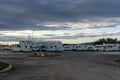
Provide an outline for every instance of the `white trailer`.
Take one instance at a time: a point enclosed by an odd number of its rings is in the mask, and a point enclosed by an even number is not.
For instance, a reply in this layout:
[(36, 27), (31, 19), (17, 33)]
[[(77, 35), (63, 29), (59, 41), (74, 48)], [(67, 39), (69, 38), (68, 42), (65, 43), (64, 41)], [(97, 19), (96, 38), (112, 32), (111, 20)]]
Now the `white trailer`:
[(95, 45), (96, 50), (103, 51), (115, 51), (120, 50), (120, 44), (102, 44), (100, 45)]
[(68, 51), (69, 50), (73, 50), (74, 48), (74, 44), (63, 44), (63, 50)]
[(120, 44), (103, 44), (104, 48), (104, 51), (115, 51), (120, 50)]

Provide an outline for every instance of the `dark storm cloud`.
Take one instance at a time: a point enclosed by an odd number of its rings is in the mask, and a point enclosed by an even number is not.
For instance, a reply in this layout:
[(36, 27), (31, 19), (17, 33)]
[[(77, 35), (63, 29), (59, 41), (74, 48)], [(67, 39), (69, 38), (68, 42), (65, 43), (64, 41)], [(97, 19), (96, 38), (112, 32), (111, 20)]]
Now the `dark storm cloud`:
[[(99, 19), (100, 18), (105, 18), (120, 17), (120, 1), (118, 0), (0, 0), (0, 30), (8, 30), (6, 29), (13, 30), (26, 30), (31, 29), (30, 25), (41, 24), (42, 24), (46, 22), (81, 22), (85, 20), (86, 19), (95, 21)], [(52, 28), (44, 26), (43, 27), (42, 25), (41, 30), (55, 30), (64, 29), (64, 27), (58, 28)]]
[(114, 28), (120, 25), (116, 24), (109, 24), (111, 25), (107, 25), (103, 26), (105, 25), (97, 26), (95, 25), (91, 27), (87, 27), (90, 29), (94, 29), (101, 28), (113, 28), (114, 26)]
[(32, 40), (39, 41), (44, 40), (48, 39), (46, 40), (50, 40), (52, 39), (41, 37), (35, 37), (31, 38), (24, 36), (26, 37), (21, 36), (23, 37), (19, 36), (0, 36), (0, 41), (19, 41), (28, 40)]
[(24, 37), (20, 38), (22, 37), (9, 36), (0, 36), (0, 41), (15, 41), (24, 40), (28, 40)]
[(6, 25), (0, 24), (1, 28), (0, 26), (0, 30), (7, 31), (11, 31), (9, 30), (14, 31), (18, 30), (16, 31), (22, 30), (33, 30), (34, 28), (35, 31), (39, 30), (43, 31), (41, 30), (48, 30), (52, 31), (59, 30), (66, 30), (71, 28), (66, 26), (58, 27), (52, 27), (51, 25), (51, 27), (43, 25), (38, 25), (40, 26), (35, 25), (31, 26), (33, 25)]

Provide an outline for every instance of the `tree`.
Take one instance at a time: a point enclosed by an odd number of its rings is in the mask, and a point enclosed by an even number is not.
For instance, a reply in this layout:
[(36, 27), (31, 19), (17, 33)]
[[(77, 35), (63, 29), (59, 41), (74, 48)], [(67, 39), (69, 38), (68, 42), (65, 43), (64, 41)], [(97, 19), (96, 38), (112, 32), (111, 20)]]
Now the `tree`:
[(104, 43), (107, 44), (116, 43), (120, 43), (120, 41), (118, 41), (116, 37), (115, 39), (109, 38), (102, 38), (93, 42), (93, 45), (104, 44)]

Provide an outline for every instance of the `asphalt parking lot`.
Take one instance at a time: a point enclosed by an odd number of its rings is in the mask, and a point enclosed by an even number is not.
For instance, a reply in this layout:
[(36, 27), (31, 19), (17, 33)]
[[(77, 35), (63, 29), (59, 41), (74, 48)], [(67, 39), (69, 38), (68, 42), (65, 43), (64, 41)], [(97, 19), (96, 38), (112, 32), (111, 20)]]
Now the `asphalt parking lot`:
[(120, 80), (120, 65), (119, 63), (115, 63), (114, 60), (119, 59), (120, 59), (120, 52), (72, 52), (68, 51), (70, 52), (62, 52), (58, 53), (62, 56), (48, 57), (29, 57), (28, 54), (20, 53), (1, 52), (0, 53), (0, 61), (8, 62), (14, 66), (12, 70), (6, 73), (0, 74), (0, 80)]

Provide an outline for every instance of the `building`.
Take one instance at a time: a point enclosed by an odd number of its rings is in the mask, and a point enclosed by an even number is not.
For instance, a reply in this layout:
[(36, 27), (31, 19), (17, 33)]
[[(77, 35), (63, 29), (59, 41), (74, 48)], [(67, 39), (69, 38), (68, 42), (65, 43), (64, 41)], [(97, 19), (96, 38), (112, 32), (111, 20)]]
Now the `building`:
[(11, 48), (11, 50), (16, 51), (32, 51), (32, 42), (30, 41), (20, 41), (19, 44), (13, 44)]
[(16, 44), (12, 45), (12, 46), (11, 50), (16, 51), (62, 51), (63, 50), (62, 43), (63, 42), (57, 41), (42, 41), (38, 42), (28, 41), (20, 41), (19, 44)]

